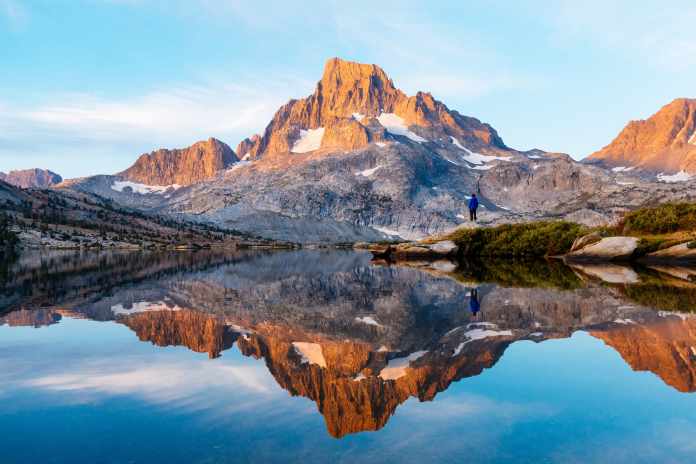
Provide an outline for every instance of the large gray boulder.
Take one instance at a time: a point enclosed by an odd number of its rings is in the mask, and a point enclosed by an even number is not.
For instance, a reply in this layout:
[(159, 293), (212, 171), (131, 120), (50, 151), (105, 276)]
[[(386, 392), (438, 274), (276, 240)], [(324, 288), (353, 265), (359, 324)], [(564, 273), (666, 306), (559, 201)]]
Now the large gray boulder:
[(633, 255), (639, 243), (639, 239), (635, 237), (618, 236), (602, 238), (600, 241), (588, 245), (567, 254), (563, 257), (567, 261), (612, 261), (629, 260)]

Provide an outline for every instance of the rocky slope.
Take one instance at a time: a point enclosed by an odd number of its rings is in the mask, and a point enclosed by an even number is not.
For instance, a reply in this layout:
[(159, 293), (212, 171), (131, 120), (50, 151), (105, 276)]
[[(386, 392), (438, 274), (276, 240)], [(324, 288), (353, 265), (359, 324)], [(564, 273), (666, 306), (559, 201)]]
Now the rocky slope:
[(26, 170), (11, 171), (7, 174), (0, 171), (0, 180), (21, 188), (47, 188), (60, 183), (63, 180), (61, 176), (49, 170), (41, 169), (30, 169)]
[(682, 99), (672, 101), (646, 120), (631, 121), (611, 143), (602, 149), (590, 155), (587, 160), (591, 162), (596, 162), (617, 170), (636, 169), (656, 173), (675, 173), (682, 172), (696, 174), (696, 99)]
[(217, 228), (191, 221), (176, 221), (170, 217), (154, 214), (145, 214), (136, 208), (123, 206), (88, 191), (76, 191), (68, 189), (21, 189), (0, 181), (0, 212), (4, 223), (19, 239), (19, 246), (26, 249), (37, 248), (146, 248), (205, 246), (236, 246), (240, 244), (257, 244), (261, 242), (242, 233)]
[[(669, 200), (696, 200), (693, 182), (676, 185), (635, 176), (631, 171), (605, 169), (602, 165), (576, 162), (566, 155), (535, 150), (523, 152), (508, 147), (492, 126), (454, 111), (428, 93), (420, 92), (410, 97), (400, 90), (379, 66), (349, 62), (334, 58), (327, 62), (322, 77), (311, 96), (290, 101), (279, 109), (263, 133), (241, 141), (236, 150), (242, 161), (227, 167), (208, 179), (182, 188), (124, 188), (122, 177), (98, 176), (62, 184), (62, 188), (92, 192), (128, 206), (191, 221), (203, 221), (267, 238), (315, 243), (381, 240), (393, 236), (415, 239), (469, 225), (466, 203), (473, 191), (480, 196), (479, 224), (487, 225), (544, 218), (563, 218), (593, 226), (613, 221), (628, 209)], [(143, 174), (132, 178), (144, 182), (184, 182), (170, 174), (160, 179), (148, 177), (149, 163), (143, 163)]]
[(133, 166), (118, 174), (119, 178), (137, 183), (153, 186), (187, 185), (213, 177), (216, 173), (229, 167), (239, 160), (229, 146), (214, 138), (210, 138), (206, 141), (200, 141), (187, 148), (179, 149), (160, 149), (147, 154), (142, 154)]

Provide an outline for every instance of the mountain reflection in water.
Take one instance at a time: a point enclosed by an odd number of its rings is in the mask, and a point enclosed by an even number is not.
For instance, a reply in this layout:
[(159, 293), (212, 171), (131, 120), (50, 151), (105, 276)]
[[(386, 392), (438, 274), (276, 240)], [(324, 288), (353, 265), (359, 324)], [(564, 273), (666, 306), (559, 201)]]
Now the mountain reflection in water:
[(235, 345), (242, 354), (263, 361), (278, 385), (293, 395), (314, 400), (332, 437), (382, 429), (400, 405), (412, 397), (429, 402), (459, 379), (476, 376), (495, 365), (512, 343), (523, 340), (535, 342), (569, 337), (580, 329), (615, 349), (634, 371), (650, 371), (679, 393), (696, 391), (696, 320), (690, 313), (696, 293), (692, 270), (677, 268), (634, 269), (617, 266), (589, 266), (570, 268), (554, 262), (469, 263), (450, 273), (448, 267), (419, 264), (395, 266), (371, 262), (368, 254), (349, 251), (307, 251), (223, 254), (204, 252), (185, 254), (88, 254), (26, 255), (13, 264), (0, 293), (0, 325), (38, 327), (60, 323), (64, 318), (112, 321), (130, 328), (140, 340), (160, 346), (183, 346), (216, 359)]

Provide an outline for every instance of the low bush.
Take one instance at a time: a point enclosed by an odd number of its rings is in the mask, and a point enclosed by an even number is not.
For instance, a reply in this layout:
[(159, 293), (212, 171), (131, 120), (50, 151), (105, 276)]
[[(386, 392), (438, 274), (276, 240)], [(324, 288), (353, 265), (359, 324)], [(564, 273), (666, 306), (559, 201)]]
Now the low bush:
[(626, 214), (617, 228), (621, 233), (628, 234), (635, 233), (658, 234), (662, 234), (685, 230), (691, 230), (696, 229), (696, 204), (686, 203), (668, 203), (663, 205), (647, 208), (643, 208)]
[(588, 232), (587, 228), (578, 224), (564, 221), (543, 221), (538, 222), (515, 224), (507, 224), (489, 228), (463, 229), (454, 232), (447, 237), (459, 246), (459, 252), (462, 257), (480, 256), (485, 257), (542, 257), (560, 255), (568, 252), (574, 240)]

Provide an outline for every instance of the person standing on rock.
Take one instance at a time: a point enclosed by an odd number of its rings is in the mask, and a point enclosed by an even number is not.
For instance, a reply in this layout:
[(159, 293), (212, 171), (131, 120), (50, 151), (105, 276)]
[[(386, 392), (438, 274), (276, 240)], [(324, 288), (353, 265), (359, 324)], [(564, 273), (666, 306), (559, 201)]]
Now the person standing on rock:
[(476, 221), (477, 219), (477, 209), (479, 205), (479, 203), (477, 197), (475, 193), (472, 193), (472, 195), (468, 202), (468, 206), (470, 214), (470, 220), (472, 221)]
[(480, 302), (478, 296), (478, 291), (476, 288), (472, 288), (470, 292), (469, 307), (470, 310), (473, 316), (473, 317), (477, 317), (477, 315), (480, 310)]

